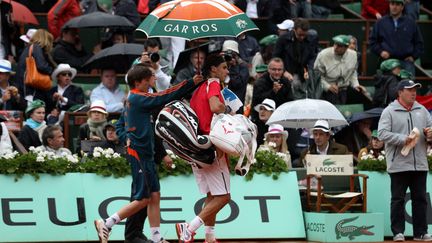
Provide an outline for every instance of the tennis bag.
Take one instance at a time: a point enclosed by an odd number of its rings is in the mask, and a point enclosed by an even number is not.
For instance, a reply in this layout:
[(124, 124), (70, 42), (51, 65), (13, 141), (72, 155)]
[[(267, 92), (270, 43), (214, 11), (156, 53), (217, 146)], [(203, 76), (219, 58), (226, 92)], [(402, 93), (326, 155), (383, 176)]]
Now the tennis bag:
[(195, 112), (186, 104), (180, 101), (172, 101), (163, 108), (159, 114), (155, 124), (155, 128), (156, 134), (164, 140), (172, 151), (178, 156), (192, 164), (194, 164), (201, 168), (211, 165), (214, 161), (215, 157), (215, 152), (209, 137), (205, 135), (198, 135), (198, 118)]
[[(235, 170), (236, 174), (243, 176), (247, 174), (252, 163), (254, 163), (255, 156), (255, 152), (257, 148), (257, 144), (256, 140), (257, 134), (257, 129), (256, 125), (243, 115), (237, 114), (233, 116), (228, 114), (221, 114), (217, 115), (214, 115), (211, 126), (210, 137), (211, 142), (218, 148), (230, 155), (239, 156), (239, 159), (236, 165)], [(245, 156), (247, 159), (246, 163), (243, 163)]]

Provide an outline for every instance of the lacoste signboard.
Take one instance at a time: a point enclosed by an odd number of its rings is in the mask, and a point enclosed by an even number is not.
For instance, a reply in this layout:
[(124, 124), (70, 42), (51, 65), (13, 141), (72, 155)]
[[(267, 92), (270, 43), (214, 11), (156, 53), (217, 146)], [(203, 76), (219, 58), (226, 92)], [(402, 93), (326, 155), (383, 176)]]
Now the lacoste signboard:
[(383, 227), (384, 219), (382, 213), (346, 213), (342, 214), (322, 213), (305, 212), (304, 214), (306, 229), (307, 241), (334, 242), (378, 242), (384, 240), (384, 231)]
[(323, 155), (307, 154), (305, 159), (307, 163), (307, 174), (331, 175), (352, 175), (354, 171), (353, 162), (353, 155)]

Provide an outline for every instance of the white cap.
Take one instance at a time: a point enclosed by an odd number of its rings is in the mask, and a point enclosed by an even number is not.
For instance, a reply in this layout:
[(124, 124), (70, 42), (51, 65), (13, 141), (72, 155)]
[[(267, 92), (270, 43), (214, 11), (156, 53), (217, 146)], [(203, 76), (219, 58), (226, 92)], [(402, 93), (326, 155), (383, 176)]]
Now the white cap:
[(29, 43), (31, 38), (32, 38), (35, 33), (38, 30), (34, 29), (28, 29), (26, 34), (25, 35), (21, 35), (20, 38), (22, 40), (27, 43)]
[(255, 106), (254, 108), (258, 113), (259, 111), (261, 106), (263, 106), (266, 110), (270, 111), (274, 111), (276, 109), (276, 105), (274, 100), (266, 98), (262, 103)]
[(106, 111), (106, 106), (104, 101), (102, 100), (96, 100), (92, 102), (90, 108), (88, 112), (96, 111), (104, 114), (109, 114)]
[(12, 70), (11, 64), (8, 60), (2, 59), (0, 61), (0, 72), (3, 73), (15, 73)]
[(290, 20), (291, 19), (287, 19), (282, 22), (283, 23), (277, 24), (278, 29), (285, 30), (289, 30), (289, 31), (293, 29), (294, 27), (294, 21)]
[(268, 129), (268, 131), (269, 132), (265, 133), (265, 137), (266, 136), (269, 134), (282, 134), (285, 139), (288, 137), (288, 132), (284, 130), (283, 126), (279, 124), (271, 124)]
[(53, 72), (51, 75), (51, 79), (56, 82), (58, 74), (62, 73), (63, 72), (68, 72), (68, 71), (72, 73), (72, 75), (71, 79), (72, 79), (76, 76), (77, 72), (78, 71), (74, 68), (73, 68), (68, 64), (60, 63), (57, 67)]
[(331, 132), (330, 131), (330, 128), (328, 122), (325, 120), (317, 120), (312, 130), (321, 130), (327, 133)]
[(229, 50), (236, 52), (238, 54), (239, 54), (238, 43), (236, 41), (232, 40), (225, 40), (223, 44), (222, 51), (225, 52)]

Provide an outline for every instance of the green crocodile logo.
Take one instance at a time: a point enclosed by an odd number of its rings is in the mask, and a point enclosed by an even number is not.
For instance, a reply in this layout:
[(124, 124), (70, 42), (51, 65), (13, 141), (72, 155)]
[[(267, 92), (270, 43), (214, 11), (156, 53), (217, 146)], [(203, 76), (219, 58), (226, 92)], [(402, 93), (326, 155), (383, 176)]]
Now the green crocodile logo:
[(336, 163), (336, 162), (330, 159), (325, 159), (323, 162), (323, 166), (329, 166), (337, 164)]
[(357, 220), (359, 216), (351, 218), (343, 219), (338, 222), (335, 227), (336, 238), (339, 239), (342, 237), (347, 237), (351, 240), (353, 240), (356, 236), (367, 235), (374, 235), (374, 233), (368, 230), (374, 227), (374, 225), (368, 226), (358, 226), (350, 225), (344, 226), (344, 224)]

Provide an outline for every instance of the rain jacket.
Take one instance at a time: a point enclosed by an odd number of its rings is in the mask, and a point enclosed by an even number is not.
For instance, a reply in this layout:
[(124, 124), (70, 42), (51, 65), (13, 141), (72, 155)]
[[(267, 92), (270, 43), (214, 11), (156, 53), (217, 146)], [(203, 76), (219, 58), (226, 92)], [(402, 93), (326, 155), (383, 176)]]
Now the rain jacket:
[[(428, 164), (426, 154), (427, 145), (425, 136), (423, 133), (423, 128), (432, 126), (432, 120), (426, 108), (417, 102), (414, 103), (412, 109), (408, 110), (401, 105), (398, 100), (395, 100), (386, 108), (384, 110), (379, 121), (378, 130), (379, 139), (385, 142), (385, 147), (387, 167), (388, 173), (393, 173), (407, 171), (428, 171)], [(407, 137), (415, 126), (420, 130), (420, 137), (415, 147), (409, 152), (407, 156), (403, 156), (401, 152)]]
[(349, 86), (356, 88), (359, 84), (356, 69), (357, 71), (357, 53), (354, 51), (349, 49), (341, 56), (336, 55), (334, 52), (334, 47), (328, 47), (320, 52), (317, 57), (314, 64), (314, 70), (318, 71), (321, 75), (321, 83), (323, 90), (328, 91), (330, 85), (335, 83), (340, 88), (346, 88)]
[(395, 27), (392, 17), (388, 16), (388, 15), (377, 21), (371, 32), (369, 39), (369, 44), (370, 50), (379, 56), (382, 51), (386, 51), (390, 53), (390, 58), (394, 58), (402, 60), (410, 56), (416, 59), (424, 52), (424, 43), (422, 35), (418, 26), (411, 18), (403, 16), (397, 19), (398, 27)]
[(54, 39), (60, 37), (61, 29), (65, 23), (69, 20), (73, 18), (81, 15), (81, 10), (79, 4), (77, 0), (59, 0), (50, 10), (47, 15), (48, 24), (48, 28), (49, 32), (53, 35)]

